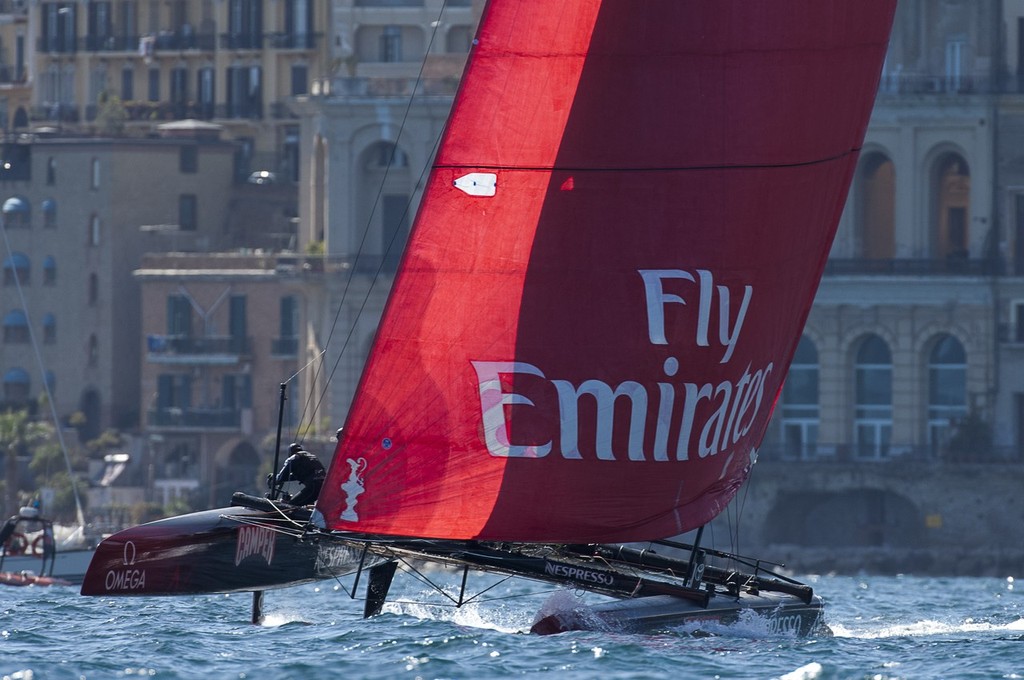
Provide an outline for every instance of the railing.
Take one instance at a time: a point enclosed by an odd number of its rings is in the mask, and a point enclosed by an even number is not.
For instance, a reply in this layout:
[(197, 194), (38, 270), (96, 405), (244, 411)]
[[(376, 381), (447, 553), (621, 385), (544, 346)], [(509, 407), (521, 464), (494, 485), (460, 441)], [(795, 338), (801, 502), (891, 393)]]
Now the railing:
[(318, 81), (314, 88), (321, 94), (328, 94), (345, 97), (383, 97), (387, 96), (406, 97), (413, 95), (454, 96), (460, 80), (454, 76), (445, 78), (426, 78), (422, 79), (378, 77), (337, 77), (327, 81)]
[(821, 443), (790, 446), (776, 442), (765, 442), (758, 450), (758, 462), (799, 464), (804, 463), (872, 464), (909, 463), (934, 464), (959, 463), (999, 464), (1024, 462), (1024, 452), (1019, 447), (1005, 446), (993, 446), (975, 451), (964, 451), (952, 450), (948, 447), (928, 444), (920, 445), (892, 445), (880, 447), (852, 444), (831, 444)]
[(271, 339), (271, 355), (279, 357), (294, 357), (298, 355), (298, 337), (283, 337)]
[(241, 410), (170, 407), (153, 409), (147, 412), (147, 422), (150, 427), (167, 428), (220, 428), (239, 429), (241, 425)]
[(1000, 259), (965, 259), (957, 258), (935, 259), (856, 259), (830, 258), (825, 265), (825, 276), (854, 275), (882, 275), (911, 276), (934, 275), (976, 276), (996, 276), (1005, 274), (1005, 267)]
[(147, 348), (150, 355), (209, 355), (213, 354), (222, 355), (242, 355), (250, 353), (251, 337), (219, 336), (180, 336), (148, 335), (147, 340)]
[(50, 37), (39, 37), (36, 42), (38, 53), (74, 53), (78, 51), (97, 52), (145, 53), (152, 57), (161, 51), (215, 51), (219, 47), (223, 49), (260, 49), (267, 47), (278, 49), (315, 50), (325, 34), (320, 32), (314, 33), (197, 33), (181, 29), (177, 31), (162, 31), (155, 34), (135, 35), (91, 35), (76, 38)]

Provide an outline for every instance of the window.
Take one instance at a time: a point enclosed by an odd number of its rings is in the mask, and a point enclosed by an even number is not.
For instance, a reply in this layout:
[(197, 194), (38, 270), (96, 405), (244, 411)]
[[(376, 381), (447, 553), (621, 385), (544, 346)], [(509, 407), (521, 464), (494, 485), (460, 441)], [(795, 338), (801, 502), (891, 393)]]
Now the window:
[(57, 164), (54, 157), (49, 157), (47, 161), (46, 172), (46, 185), (55, 185), (56, 181), (56, 172)]
[(272, 353), (277, 356), (297, 356), (298, 342), (298, 304), (295, 296), (290, 295), (280, 298), (279, 315), (279, 329), (278, 338), (273, 342)]
[(47, 256), (43, 262), (43, 284), (47, 286), (52, 286), (56, 284), (57, 276), (57, 270), (55, 258), (52, 256)]
[(57, 333), (55, 316), (51, 313), (47, 313), (43, 318), (43, 340), (44, 344), (52, 344), (56, 343), (56, 337)]
[(96, 335), (92, 334), (89, 338), (88, 347), (87, 365), (90, 367), (96, 367), (98, 364), (98, 340)]
[(243, 353), (247, 352), (247, 296), (240, 294), (235, 294), (230, 297), (229, 308), (229, 328), (232, 352)]
[(186, 409), (191, 407), (191, 377), (187, 374), (160, 374), (157, 379), (157, 405), (158, 409), (179, 408)]
[(192, 306), (187, 296), (175, 294), (177, 295), (169, 295), (167, 299), (167, 332), (169, 336), (186, 337), (191, 336), (191, 322)]
[(228, 29), (229, 47), (233, 49), (258, 49), (262, 47), (262, 0), (229, 0), (228, 9)]
[(819, 424), (819, 364), (817, 348), (809, 338), (803, 336), (800, 341), (784, 385), (782, 397), (782, 435), (785, 455), (795, 455), (801, 459), (813, 458), (816, 453)]
[(20, 344), (29, 342), (30, 336), (27, 318), (23, 310), (19, 309), (9, 311), (4, 317), (3, 322), (3, 337), (5, 343)]
[(14, 367), (7, 370), (4, 376), (3, 384), (4, 398), (11, 401), (28, 399), (30, 395), (30, 381), (29, 374), (23, 369), (19, 367)]
[(31, 208), (29, 202), (25, 199), (19, 196), (15, 196), (7, 199), (3, 204), (2, 209), (2, 214), (5, 226), (9, 228), (29, 228), (31, 225)]
[[(126, 66), (122, 69), (121, 78), (121, 97), (124, 102), (132, 101), (134, 98), (134, 70), (130, 66)], [(126, 5), (131, 3), (123, 3)]]
[(379, 61), (392, 63), (402, 61), (402, 36), (400, 26), (389, 25), (384, 27), (380, 39)]
[(262, 70), (260, 66), (235, 66), (227, 69), (227, 105), (229, 117), (262, 118)]
[(185, 144), (180, 147), (179, 162), (180, 173), (193, 174), (198, 171), (198, 147), (193, 144)]
[(17, 309), (12, 309), (3, 316), (3, 342), (19, 343), (28, 342), (30, 337), (29, 332), (29, 319), (23, 310)]
[(383, 260), (383, 271), (390, 273), (396, 272), (409, 232), (409, 224), (408, 219), (410, 198), (403, 194), (388, 194), (383, 197), (381, 215), (383, 230), (382, 236), (383, 240), (382, 246), (384, 255)]
[(212, 67), (203, 67), (198, 72), (198, 92), (199, 114), (202, 119), (213, 119), (215, 112), (215, 81), (214, 76), (215, 72)]
[(936, 341), (929, 355), (928, 372), (929, 381), (928, 410), (928, 432), (929, 444), (935, 449), (947, 443), (958, 424), (967, 414), (966, 366), (966, 355), (962, 345), (953, 335), (943, 334)]
[(186, 68), (182, 67), (178, 67), (171, 70), (170, 95), (170, 99), (173, 107), (174, 117), (179, 118), (186, 118), (188, 98), (188, 72)]
[(862, 342), (856, 355), (855, 374), (855, 423), (854, 438), (857, 456), (861, 458), (882, 458), (888, 456), (892, 429), (892, 363), (890, 348), (879, 336), (871, 335)]
[(179, 196), (179, 226), (182, 231), (195, 231), (197, 228), (197, 199), (195, 194), (183, 194)]
[(152, 102), (158, 102), (160, 99), (160, 72), (159, 68), (150, 68), (148, 74), (148, 100)]
[(30, 260), (24, 253), (16, 252), (4, 260), (4, 286), (27, 285), (30, 281)]
[(313, 21), (312, 0), (286, 0), (285, 7), (285, 40), (283, 45), (290, 48), (309, 49), (314, 48), (313, 33)]
[(95, 247), (100, 245), (102, 236), (101, 221), (97, 215), (92, 215), (89, 222), (88, 245)]
[(294, 96), (308, 94), (308, 66), (304, 64), (293, 64), (291, 68), (291, 95)]
[(43, 224), (44, 228), (56, 228), (57, 224), (57, 203), (53, 198), (44, 199), (41, 205), (44, 223)]
[(90, 187), (93, 191), (99, 189), (100, 185), (100, 162), (98, 158), (93, 158), (91, 162), (90, 183)]
[(95, 306), (98, 302), (98, 285), (99, 287), (98, 276), (96, 273), (90, 273), (88, 281), (88, 304), (91, 306)]

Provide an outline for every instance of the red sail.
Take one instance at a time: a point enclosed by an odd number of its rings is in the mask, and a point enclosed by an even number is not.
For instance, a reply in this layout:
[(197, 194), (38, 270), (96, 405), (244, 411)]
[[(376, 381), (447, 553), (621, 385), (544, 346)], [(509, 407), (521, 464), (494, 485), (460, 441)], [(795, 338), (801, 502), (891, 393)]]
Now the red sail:
[(318, 506), (329, 528), (395, 535), (518, 541), (586, 542), (642, 540), (679, 534), (713, 519), (736, 493), (760, 444), (814, 295), (844, 202), (875, 94), (896, 0), (686, 0), (493, 0), (485, 11), (476, 43), (364, 376)]

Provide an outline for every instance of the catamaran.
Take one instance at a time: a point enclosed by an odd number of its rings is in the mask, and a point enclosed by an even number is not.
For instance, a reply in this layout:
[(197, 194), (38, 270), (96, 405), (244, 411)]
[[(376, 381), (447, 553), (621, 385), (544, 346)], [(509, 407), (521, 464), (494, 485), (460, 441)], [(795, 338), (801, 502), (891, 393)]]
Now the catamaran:
[[(855, 169), (886, 50), (896, 0), (645, 0), (493, 0), (487, 4), (389, 299), (320, 497), (311, 509), (238, 494), (233, 507), (151, 523), (116, 534), (99, 547), (82, 590), (83, 594), (176, 594), (267, 589), (345, 573), (369, 573), (365, 614), (380, 612), (397, 565), (423, 561), (521, 576), (611, 596), (582, 616), (569, 611), (537, 618), (533, 632), (552, 633), (596, 625), (646, 630), (696, 621), (734, 621), (746, 611), (762, 613), (779, 629), (809, 634), (822, 628), (822, 602), (812, 589), (759, 562), (704, 547), (699, 529), (721, 513), (749, 476), (819, 282)], [(685, 545), (674, 538), (696, 530), (696, 540)]]

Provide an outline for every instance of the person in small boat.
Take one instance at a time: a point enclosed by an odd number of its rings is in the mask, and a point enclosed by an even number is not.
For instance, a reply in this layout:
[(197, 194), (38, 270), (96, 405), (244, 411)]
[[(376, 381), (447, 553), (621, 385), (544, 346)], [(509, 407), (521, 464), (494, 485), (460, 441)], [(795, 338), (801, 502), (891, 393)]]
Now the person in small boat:
[(326, 471), (323, 465), (315, 455), (308, 451), (304, 450), (300, 444), (294, 442), (289, 448), (289, 457), (284, 463), (281, 469), (273, 479), (272, 488), (280, 488), (286, 481), (297, 480), (303, 487), (301, 491), (292, 498), (285, 492), (282, 496), (283, 500), (294, 505), (307, 505), (316, 501), (326, 477)]

